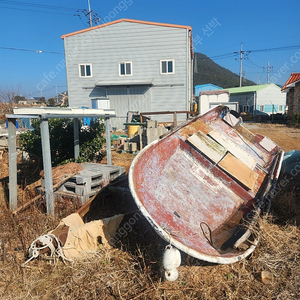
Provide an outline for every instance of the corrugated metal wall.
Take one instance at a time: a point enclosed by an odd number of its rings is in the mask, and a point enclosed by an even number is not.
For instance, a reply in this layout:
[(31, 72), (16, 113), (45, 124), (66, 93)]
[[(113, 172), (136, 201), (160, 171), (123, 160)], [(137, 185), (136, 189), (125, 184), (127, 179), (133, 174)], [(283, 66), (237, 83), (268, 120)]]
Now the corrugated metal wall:
[[(112, 125), (119, 128), (126, 120), (128, 110), (139, 111), (187, 110), (189, 101), (189, 89), (191, 89), (190, 50), (190, 43), (188, 39), (188, 29), (127, 22), (121, 22), (107, 26), (71, 36), (65, 38), (65, 44), (68, 90), (70, 106), (75, 107), (86, 106), (91, 108), (91, 99), (99, 97), (106, 97), (110, 99), (110, 107), (116, 110), (117, 118), (112, 120)], [(95, 87), (97, 81), (109, 81), (148, 80), (153, 82), (153, 86), (119, 86), (103, 88)], [(161, 59), (175, 59), (175, 74), (160, 75), (160, 63)], [(132, 61), (132, 76), (119, 76), (118, 64), (122, 61)], [(79, 78), (78, 64), (92, 64), (93, 77), (87, 78)], [(167, 117), (161, 117), (162, 122)]]

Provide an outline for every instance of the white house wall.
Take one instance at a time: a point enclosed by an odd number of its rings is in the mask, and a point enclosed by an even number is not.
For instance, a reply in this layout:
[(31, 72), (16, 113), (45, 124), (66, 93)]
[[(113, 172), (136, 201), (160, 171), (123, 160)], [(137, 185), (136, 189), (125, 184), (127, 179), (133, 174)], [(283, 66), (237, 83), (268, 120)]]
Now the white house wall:
[(199, 113), (201, 114), (205, 112), (211, 108), (212, 107), (211, 103), (217, 103), (224, 104), (228, 102), (229, 102), (229, 94), (227, 93), (223, 93), (221, 94), (209, 94), (205, 95), (205, 94), (199, 96)]
[[(64, 37), (67, 73), (67, 78), (69, 98), (69, 105), (73, 107), (91, 107), (91, 99), (99, 97), (107, 97), (110, 101), (110, 108), (116, 110), (117, 118), (112, 120), (112, 125), (120, 127), (126, 120), (128, 110), (140, 111), (188, 110), (191, 94), (192, 78), (189, 30), (185, 28), (178, 28), (128, 22), (120, 22), (100, 28)], [(94, 87), (97, 81), (120, 81), (143, 80), (152, 81), (153, 86), (130, 86), (106, 87)], [(160, 63), (161, 59), (175, 59), (175, 74), (160, 74)], [(132, 76), (119, 76), (118, 63), (125, 61), (132, 61)], [(92, 77), (80, 78), (78, 64), (92, 64)], [(160, 121), (164, 121), (165, 117), (160, 117)]]
[[(260, 106), (264, 106), (264, 112), (270, 114), (283, 113), (285, 112), (286, 100), (286, 94), (281, 92), (280, 88), (278, 88), (273, 85), (271, 85), (266, 88), (257, 92), (257, 98), (256, 107), (258, 111)], [(282, 107), (282, 110), (279, 109), (279, 107)]]
[[(249, 106), (249, 112), (253, 114), (253, 109), (255, 106), (255, 114), (261, 114), (259, 113), (268, 114), (285, 113), (286, 103), (286, 95), (281, 92), (280, 88), (275, 85), (271, 84), (270, 85), (256, 92), (252, 92), (236, 94), (230, 94), (230, 102), (238, 102), (240, 107), (240, 111), (243, 112), (243, 106)], [(263, 110), (260, 108), (263, 107)]]

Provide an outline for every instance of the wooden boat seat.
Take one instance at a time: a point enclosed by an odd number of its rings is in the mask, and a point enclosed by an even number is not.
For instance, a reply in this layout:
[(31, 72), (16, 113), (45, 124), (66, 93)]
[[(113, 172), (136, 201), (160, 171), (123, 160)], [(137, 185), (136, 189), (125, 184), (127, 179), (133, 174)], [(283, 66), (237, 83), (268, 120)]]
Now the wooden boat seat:
[(199, 150), (210, 159), (214, 162), (217, 163), (223, 158), (226, 153), (226, 149), (218, 143), (205, 134), (200, 131), (198, 131), (186, 140), (191, 144), (197, 149)]
[[(243, 185), (247, 188), (252, 190), (254, 187), (259, 175), (254, 171), (256, 164), (255, 160), (252, 157), (242, 150), (232, 142), (224, 137), (217, 131), (213, 130), (207, 135), (200, 131), (195, 133), (187, 139), (187, 141), (225, 171)], [(247, 165), (244, 163), (245, 161)], [(209, 137), (212, 136), (213, 138)]]
[(235, 178), (245, 186), (250, 189), (253, 190), (254, 187), (257, 180), (259, 176), (255, 171), (251, 169), (241, 161), (234, 156), (230, 153), (228, 152), (224, 158), (218, 163), (219, 166), (229, 174)]

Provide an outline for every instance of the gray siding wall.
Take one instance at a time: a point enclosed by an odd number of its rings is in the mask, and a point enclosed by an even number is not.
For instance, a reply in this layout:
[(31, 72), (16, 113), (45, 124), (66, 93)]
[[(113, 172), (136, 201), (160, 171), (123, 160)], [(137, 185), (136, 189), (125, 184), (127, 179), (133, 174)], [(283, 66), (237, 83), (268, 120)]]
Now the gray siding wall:
[[(73, 107), (91, 107), (91, 99), (99, 97), (106, 97), (110, 99), (110, 108), (116, 110), (117, 118), (112, 120), (112, 125), (121, 128), (126, 119), (128, 111), (140, 111), (188, 110), (192, 87), (190, 44), (188, 29), (127, 22), (120, 22), (64, 38), (66, 59), (69, 105)], [(120, 86), (101, 88), (95, 87), (95, 83), (100, 80), (107, 81), (152, 80), (154, 86)], [(160, 63), (161, 59), (175, 59), (175, 74), (160, 74)], [(118, 67), (120, 61), (132, 61), (132, 76), (120, 76)], [(92, 64), (92, 70), (93, 76), (89, 78), (79, 78), (78, 64)], [(172, 120), (172, 116), (162, 116), (159, 121)]]

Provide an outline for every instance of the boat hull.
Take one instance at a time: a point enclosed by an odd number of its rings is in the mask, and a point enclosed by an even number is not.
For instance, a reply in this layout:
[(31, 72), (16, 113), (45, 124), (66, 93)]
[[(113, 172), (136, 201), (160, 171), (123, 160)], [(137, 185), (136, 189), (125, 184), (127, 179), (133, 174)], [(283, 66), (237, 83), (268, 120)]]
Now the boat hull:
[(249, 230), (258, 220), (258, 216), (269, 209), (277, 179), (279, 175), (283, 153), (278, 146), (267, 138), (260, 135), (254, 135), (243, 127), (239, 118), (223, 106), (219, 106), (183, 124), (141, 150), (132, 163), (129, 172), (129, 184), (132, 195), (139, 209), (151, 225), (162, 238), (184, 252), (198, 259), (216, 263), (233, 263), (247, 257), (255, 248), (259, 240), (258, 236)]

